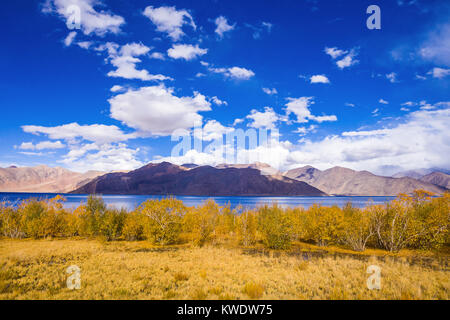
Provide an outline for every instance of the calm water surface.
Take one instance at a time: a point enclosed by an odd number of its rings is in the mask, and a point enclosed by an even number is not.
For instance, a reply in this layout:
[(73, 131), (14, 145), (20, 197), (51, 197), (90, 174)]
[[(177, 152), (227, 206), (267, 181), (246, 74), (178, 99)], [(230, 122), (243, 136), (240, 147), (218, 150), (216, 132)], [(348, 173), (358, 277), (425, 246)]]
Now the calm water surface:
[[(381, 197), (377, 196), (371, 197), (363, 196), (343, 197), (249, 197), (212, 197), (190, 196), (175, 196), (175, 198), (183, 201), (186, 206), (198, 206), (208, 199), (212, 199), (220, 205), (225, 205), (230, 204), (231, 208), (241, 205), (247, 208), (254, 208), (266, 204), (272, 204), (276, 203), (283, 207), (294, 207), (301, 206), (307, 208), (314, 204), (320, 204), (326, 206), (337, 205), (341, 207), (350, 202), (357, 207), (364, 207), (370, 201), (376, 204), (382, 204), (394, 199), (396, 197)], [(119, 209), (124, 208), (130, 210), (134, 209), (147, 199), (162, 199), (166, 196), (138, 195), (103, 195), (102, 197), (107, 205), (115, 207)], [(22, 193), (0, 193), (0, 201), (7, 201), (14, 204), (23, 200), (32, 198), (37, 199), (48, 199), (56, 196), (56, 194), (42, 193), (38, 194)], [(73, 208), (87, 201), (88, 195), (61, 194), (66, 198), (65, 208)]]

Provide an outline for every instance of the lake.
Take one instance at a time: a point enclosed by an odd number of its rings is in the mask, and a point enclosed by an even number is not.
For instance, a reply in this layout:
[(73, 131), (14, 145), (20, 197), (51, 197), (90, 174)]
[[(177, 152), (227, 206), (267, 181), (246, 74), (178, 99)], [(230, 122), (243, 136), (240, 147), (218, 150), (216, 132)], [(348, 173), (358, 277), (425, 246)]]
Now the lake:
[[(392, 200), (396, 197), (385, 197), (375, 196), (371, 197), (365, 196), (346, 196), (324, 197), (303, 197), (299, 196), (287, 197), (260, 197), (256, 196), (232, 197), (228, 196), (220, 197), (184, 196), (175, 196), (173, 197), (183, 201), (186, 206), (198, 206), (208, 199), (212, 199), (221, 206), (230, 204), (231, 208), (241, 205), (246, 208), (254, 208), (266, 204), (272, 204), (276, 203), (282, 207), (294, 207), (301, 206), (307, 208), (314, 204), (320, 204), (326, 206), (336, 205), (340, 207), (344, 206), (347, 202), (351, 202), (355, 207), (364, 207), (370, 200), (375, 204), (382, 204)], [(102, 197), (107, 205), (120, 209), (121, 208), (132, 210), (148, 199), (160, 199), (167, 196), (137, 195), (103, 195)], [(10, 203), (15, 204), (23, 200), (32, 198), (37, 199), (49, 199), (57, 195), (56, 194), (42, 193), (0, 193), (0, 201), (6, 201)], [(62, 194), (67, 200), (64, 205), (67, 208), (73, 208), (87, 201), (88, 195)]]

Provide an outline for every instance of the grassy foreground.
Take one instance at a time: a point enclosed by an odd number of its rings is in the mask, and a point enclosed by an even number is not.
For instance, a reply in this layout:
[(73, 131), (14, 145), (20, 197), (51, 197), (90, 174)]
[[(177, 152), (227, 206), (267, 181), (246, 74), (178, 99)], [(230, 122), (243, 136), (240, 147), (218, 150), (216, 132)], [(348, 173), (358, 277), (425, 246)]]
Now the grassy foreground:
[[(438, 257), (436, 253), (406, 250), (393, 254), (381, 250), (369, 249), (362, 253), (330, 248), (324, 249), (313, 245), (296, 243), (289, 251), (270, 251), (255, 246), (252, 250), (230, 246), (210, 246), (198, 247), (186, 245), (157, 247), (146, 241), (122, 241), (110, 242), (83, 239), (33, 240), (1, 239), (0, 244), (0, 299), (441, 299), (448, 300), (450, 293), (450, 271), (448, 267), (448, 253), (441, 251)], [(66, 283), (68, 275), (65, 271), (71, 264), (81, 267), (81, 290), (68, 290)], [(368, 290), (366, 283), (369, 276), (366, 272), (368, 265), (381, 266), (381, 290)]]

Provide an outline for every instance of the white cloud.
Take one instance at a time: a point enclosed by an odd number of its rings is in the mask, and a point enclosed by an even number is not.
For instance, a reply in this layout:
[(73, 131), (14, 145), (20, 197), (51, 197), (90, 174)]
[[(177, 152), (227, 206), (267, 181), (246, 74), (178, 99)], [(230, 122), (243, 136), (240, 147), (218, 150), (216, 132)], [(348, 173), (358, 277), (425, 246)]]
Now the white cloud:
[(317, 129), (317, 125), (311, 125), (308, 127), (299, 127), (293, 132), (299, 134), (300, 136), (304, 136), (309, 133), (312, 132), (313, 132)]
[(90, 35), (92, 32), (98, 36), (104, 36), (108, 33), (118, 34), (121, 30), (120, 28), (125, 22), (122, 16), (115, 15), (106, 11), (98, 11), (93, 7), (100, 7), (104, 6), (101, 0), (47, 0), (43, 6), (43, 13), (56, 13), (68, 23), (74, 12), (68, 9), (72, 6), (79, 8), (80, 14), (80, 28), (85, 35)]
[(68, 47), (69, 46), (71, 45), (75, 38), (77, 34), (75, 31), (71, 31), (73, 32), (70, 32), (64, 40), (64, 45)]
[(211, 141), (219, 139), (223, 139), (223, 136), (228, 133), (234, 131), (234, 128), (226, 127), (224, 126), (219, 122), (215, 120), (210, 120), (203, 126), (202, 130), (194, 130), (194, 135), (195, 137), (204, 141)]
[(450, 109), (429, 111), (418, 111), (408, 114), (402, 122), (389, 129), (376, 129), (372, 131), (354, 132), (347, 132), (339, 136), (329, 136), (322, 140), (316, 142), (308, 141), (290, 154), (291, 160), (298, 165), (303, 164), (309, 164), (321, 168), (327, 168), (338, 165), (359, 170), (368, 170), (384, 174), (384, 168), (395, 166), (405, 169), (411, 169), (423, 167), (449, 167), (448, 155), (450, 151), (450, 132), (446, 129), (450, 119)]
[(223, 38), (224, 33), (228, 32), (234, 29), (235, 28), (235, 24), (231, 25), (229, 25), (227, 20), (224, 16), (220, 16), (215, 19), (216, 28), (214, 32), (218, 34), (220, 38)]
[(110, 91), (113, 92), (118, 92), (124, 90), (125, 88), (119, 85), (113, 85), (115, 86), (111, 87)]
[(122, 122), (128, 126), (154, 136), (165, 136), (170, 135), (177, 129), (182, 129), (187, 130), (202, 122), (202, 117), (198, 112), (211, 110), (211, 103), (207, 101), (205, 96), (195, 91), (193, 97), (176, 97), (172, 88), (167, 88), (163, 85), (158, 86), (143, 87), (136, 90), (130, 89), (125, 93), (117, 95), (108, 100), (110, 104), (111, 117)]
[(53, 127), (49, 127), (30, 125), (26, 125), (22, 126), (23, 131), (29, 133), (37, 135), (42, 134), (46, 135), (51, 139), (56, 140), (60, 139), (68, 141), (72, 143), (76, 142), (76, 139), (80, 138), (99, 143), (107, 143), (121, 141), (125, 141), (136, 137), (136, 134), (124, 134), (117, 126), (111, 125), (94, 124), (92, 125), (80, 125), (77, 123), (72, 123)]
[(121, 170), (133, 170), (143, 166), (145, 164), (136, 158), (141, 149), (132, 149), (122, 142), (117, 144), (105, 144), (101, 145), (91, 144), (85, 144), (75, 147), (61, 160), (58, 162), (65, 164), (70, 169), (74, 171), (83, 172), (90, 170), (106, 171)]
[(330, 48), (326, 47), (324, 50), (326, 54), (330, 55), (333, 58), (331, 59), (335, 59), (349, 52), (339, 49), (335, 47)]
[(434, 30), (428, 34), (426, 40), (419, 46), (418, 53), (420, 57), (428, 61), (447, 66), (450, 66), (450, 23), (447, 23), (436, 26)]
[(277, 91), (276, 88), (271, 88), (273, 89), (267, 88), (262, 88), (263, 92), (269, 95), (274, 95), (279, 93)]
[(211, 67), (207, 69), (214, 73), (224, 74), (227, 77), (239, 80), (248, 80), (256, 74), (251, 70), (244, 68), (239, 67), (223, 68), (217, 68)]
[(336, 61), (336, 65), (341, 69), (343, 69), (349, 67), (358, 63), (359, 61), (354, 58), (358, 55), (357, 54), (355, 49), (349, 50), (351, 51), (346, 50), (342, 50), (335, 47), (331, 48), (327, 47), (325, 47), (324, 52), (329, 55), (330, 55), (333, 60), (340, 58), (340, 59)]
[(379, 98), (379, 103), (382, 104), (389, 104), (389, 102), (381, 98), (380, 100)]
[(417, 103), (410, 101), (408, 101), (401, 104), (403, 106), (413, 106), (417, 105)]
[(426, 74), (428, 74), (432, 75), (434, 78), (438, 78), (441, 79), (447, 77), (449, 74), (450, 76), (450, 69), (435, 67)]
[(159, 74), (155, 75), (151, 74), (146, 70), (136, 70), (136, 64), (142, 61), (137, 56), (147, 55), (151, 48), (139, 43), (132, 43), (121, 46), (114, 43), (109, 42), (96, 48), (95, 51), (106, 51), (108, 54), (108, 59), (111, 64), (116, 67), (116, 70), (110, 71), (107, 75), (110, 77), (116, 77), (128, 79), (139, 79), (145, 81), (157, 81), (172, 80), (172, 78)]
[(288, 102), (286, 105), (286, 114), (289, 115), (293, 112), (295, 114), (297, 119), (296, 122), (299, 123), (305, 123), (310, 120), (315, 121), (320, 123), (326, 121), (337, 121), (337, 117), (334, 115), (314, 116), (308, 108), (314, 103), (313, 97), (301, 97), (299, 98), (287, 98)]
[(57, 149), (61, 149), (67, 147), (60, 141), (54, 141), (56, 142), (48, 141), (44, 141), (36, 144), (31, 143), (33, 142), (23, 142), (18, 148), (22, 150), (38, 150)]
[(350, 107), (355, 107), (355, 104), (351, 103), (346, 103), (343, 105)]
[(240, 118), (238, 118), (234, 120), (233, 125), (233, 126), (237, 126), (236, 125), (244, 122), (244, 119)]
[(398, 82), (397, 79), (397, 74), (394, 72), (390, 72), (392, 73), (386, 74), (386, 78), (392, 83), (394, 83)]
[(252, 35), (254, 39), (259, 39), (261, 38), (261, 34), (265, 31), (268, 33), (270, 33), (272, 31), (273, 25), (272, 23), (267, 22), (263, 22), (259, 25), (254, 25), (246, 23), (245, 26), (253, 30), (253, 34)]
[[(286, 141), (276, 142), (265, 147), (260, 147), (250, 150), (240, 150), (240, 153), (253, 154), (252, 159), (268, 163), (280, 170), (310, 165), (322, 170), (335, 166), (342, 166), (357, 170), (368, 170), (375, 173), (388, 175), (401, 170), (406, 170), (424, 167), (435, 167), (448, 168), (450, 164), (447, 156), (450, 152), (450, 132), (447, 128), (450, 121), (450, 108), (430, 111), (421, 110), (407, 114), (398, 123), (387, 128), (379, 128), (372, 130), (345, 132), (341, 135), (331, 135), (316, 141), (303, 139), (301, 143), (294, 145)], [(177, 163), (193, 162), (212, 165), (225, 162), (222, 151), (200, 152), (191, 149), (184, 157), (164, 158)], [(300, 134), (310, 128), (298, 130)], [(446, 102), (440, 105), (445, 106)]]
[(310, 83), (322, 83), (326, 84), (330, 83), (329, 79), (324, 75), (314, 75), (310, 77)]
[(340, 69), (345, 69), (343, 68), (349, 67), (353, 65), (358, 63), (359, 61), (353, 58), (357, 55), (355, 53), (351, 52), (351, 53), (347, 55), (342, 59), (337, 61), (336, 64)]
[(273, 109), (269, 107), (265, 107), (264, 112), (260, 112), (254, 109), (251, 112), (246, 118), (253, 120), (252, 122), (248, 124), (249, 127), (258, 128), (274, 129), (275, 127), (275, 123), (280, 120), (279, 116), (275, 113)]
[(88, 41), (83, 41), (75, 43), (81, 48), (86, 49), (86, 50), (90, 48), (93, 43), (94, 42)]
[(225, 101), (221, 100), (216, 96), (215, 96), (211, 98), (212, 102), (216, 105), (220, 106), (223, 105), (227, 106), (229, 104)]
[(200, 49), (198, 45), (192, 46), (194, 45), (185, 45), (187, 44), (176, 45), (174, 44), (167, 52), (169, 57), (176, 59), (184, 59), (188, 61), (196, 58), (196, 57), (205, 55), (208, 51), (208, 49), (202, 49), (201, 47)]
[(379, 108), (377, 108), (372, 111), (373, 116), (378, 116), (379, 114), (378, 115), (379, 111)]
[(154, 52), (150, 54), (150, 58), (161, 60), (165, 60), (165, 57), (163, 53), (158, 52)]
[(157, 27), (157, 31), (165, 33), (175, 41), (179, 40), (184, 34), (182, 27), (185, 25), (189, 25), (196, 31), (196, 25), (191, 15), (188, 11), (184, 10), (177, 10), (176, 7), (164, 7), (155, 8), (152, 6), (147, 6), (144, 11), (143, 14), (151, 20)]

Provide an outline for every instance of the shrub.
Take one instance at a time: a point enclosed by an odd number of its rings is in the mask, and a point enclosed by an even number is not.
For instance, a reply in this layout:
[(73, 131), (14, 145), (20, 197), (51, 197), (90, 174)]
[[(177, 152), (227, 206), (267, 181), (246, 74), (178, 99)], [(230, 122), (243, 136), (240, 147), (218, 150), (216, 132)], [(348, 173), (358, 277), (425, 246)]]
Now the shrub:
[(100, 219), (98, 226), (99, 226), (99, 234), (107, 240), (107, 241), (116, 240), (122, 235), (122, 231), (126, 215), (127, 214), (125, 210), (107, 209), (103, 214)]
[(275, 249), (285, 249), (290, 247), (293, 234), (292, 220), (290, 218), (282, 209), (275, 205), (271, 207), (266, 206), (262, 207), (258, 210), (258, 230), (262, 233), (264, 243), (268, 248)]
[(256, 241), (257, 222), (257, 218), (255, 212), (251, 211), (244, 211), (237, 219), (237, 224), (239, 239), (240, 243), (244, 245), (244, 246), (248, 246), (253, 245)]
[(122, 232), (125, 239), (129, 241), (138, 241), (144, 239), (144, 218), (140, 211), (136, 210), (126, 215)]
[(21, 238), (25, 237), (25, 233), (22, 226), (21, 215), (17, 209), (7, 205), (4, 203), (0, 203), (0, 230), (2, 235), (11, 238)]
[(149, 200), (142, 204), (139, 210), (146, 218), (144, 228), (144, 232), (147, 238), (154, 243), (163, 245), (168, 244), (172, 244), (178, 242), (180, 234), (182, 230), (182, 220), (186, 212), (186, 207), (184, 206), (182, 201), (171, 198), (163, 199), (159, 201), (155, 200)]
[(318, 246), (323, 246), (338, 243), (344, 227), (344, 218), (342, 210), (338, 206), (328, 207), (324, 207), (316, 205), (312, 205), (307, 212), (306, 227), (308, 238), (314, 240)]
[(202, 205), (195, 209), (191, 209), (186, 216), (185, 223), (186, 228), (188, 232), (190, 232), (192, 241), (195, 245), (202, 246), (209, 241), (213, 239), (220, 211), (220, 207), (212, 200), (208, 200)]
[(363, 209), (355, 208), (349, 202), (343, 209), (344, 219), (342, 237), (342, 243), (346, 244), (356, 251), (364, 251), (368, 242), (372, 237), (375, 234), (373, 224), (373, 218), (372, 211), (370, 207)]

